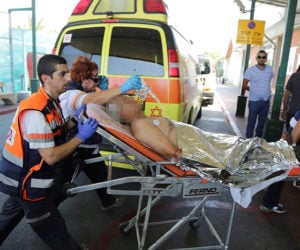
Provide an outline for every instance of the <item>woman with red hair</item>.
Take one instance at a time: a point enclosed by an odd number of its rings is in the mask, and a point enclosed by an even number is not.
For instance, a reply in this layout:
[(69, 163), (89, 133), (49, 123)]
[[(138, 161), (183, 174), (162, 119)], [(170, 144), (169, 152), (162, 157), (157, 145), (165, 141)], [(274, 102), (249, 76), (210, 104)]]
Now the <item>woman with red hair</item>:
[[(98, 76), (98, 65), (94, 62), (84, 56), (78, 56), (72, 64), (70, 72), (72, 81), (68, 84), (68, 90), (59, 97), (64, 117), (67, 119), (75, 114), (80, 112), (86, 104), (93, 103), (103, 105), (113, 98), (127, 92), (132, 89), (141, 89), (141, 79), (136, 75), (131, 77), (121, 85), (113, 88), (108, 89), (108, 79), (104, 76)], [(104, 162), (96, 162), (83, 168), (83, 170), (88, 177), (93, 183), (102, 182), (107, 180), (107, 169)], [(125, 197), (117, 197), (107, 194), (107, 188), (97, 189), (97, 194), (102, 204), (102, 209), (106, 210), (123, 205), (126, 202)], [(89, 147), (82, 148), (78, 148), (76, 157), (82, 160), (99, 157), (99, 148), (96, 146), (101, 142), (101, 138), (96, 132), (94, 135), (86, 144), (93, 144), (93, 148)], [(71, 178), (72, 173), (66, 173), (65, 175), (67, 180)], [(76, 134), (75, 130), (72, 134)]]

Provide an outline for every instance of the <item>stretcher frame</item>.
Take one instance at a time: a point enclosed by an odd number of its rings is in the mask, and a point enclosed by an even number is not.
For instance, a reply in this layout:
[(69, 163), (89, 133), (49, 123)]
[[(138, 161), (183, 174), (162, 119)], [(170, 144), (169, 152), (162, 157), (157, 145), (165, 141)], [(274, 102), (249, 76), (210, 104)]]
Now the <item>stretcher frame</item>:
[[(217, 182), (210, 182), (191, 171), (182, 169), (179, 164), (165, 159), (161, 156), (133, 139), (125, 135), (121, 140), (119, 136), (121, 134), (113, 129), (99, 126), (96, 132), (111, 143), (114, 150), (110, 155), (84, 160), (84, 164), (88, 164), (101, 161), (106, 161), (108, 166), (108, 181), (79, 186), (72, 186), (66, 190), (67, 194), (72, 195), (83, 192), (106, 187), (109, 194), (131, 196), (138, 196), (138, 205), (136, 215), (131, 219), (119, 225), (120, 230), (126, 233), (135, 227), (138, 249), (145, 249), (147, 231), (150, 226), (162, 224), (175, 224), (162, 235), (146, 249), (156, 249), (165, 242), (187, 222), (191, 228), (197, 228), (204, 221), (215, 239), (217, 243), (209, 246), (199, 246), (196, 249), (228, 249), (235, 211), (236, 203), (232, 200), (226, 235), (223, 240), (205, 211), (205, 204), (210, 197), (220, 196), (230, 189), (229, 187)], [(188, 212), (186, 216), (173, 220), (169, 220), (154, 222), (150, 222), (151, 209), (164, 197), (177, 197), (181, 195), (184, 198), (195, 198), (199, 199), (197, 205)], [(112, 179), (113, 161), (125, 161), (128, 163), (138, 172), (140, 176), (134, 176)], [(140, 183), (140, 189), (136, 190), (128, 190), (111, 188), (128, 183)], [(78, 174), (77, 170), (72, 180), (73, 183)], [(142, 209), (143, 200), (146, 200), (146, 206)], [(138, 145), (138, 149), (132, 146)], [(183, 249), (194, 249), (196, 248), (185, 248)]]

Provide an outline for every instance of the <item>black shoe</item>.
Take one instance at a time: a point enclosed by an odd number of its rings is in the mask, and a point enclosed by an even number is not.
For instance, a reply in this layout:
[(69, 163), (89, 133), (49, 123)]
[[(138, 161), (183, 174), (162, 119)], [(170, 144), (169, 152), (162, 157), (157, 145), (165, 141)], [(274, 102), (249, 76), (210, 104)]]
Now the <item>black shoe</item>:
[(128, 199), (124, 196), (121, 196), (116, 198), (110, 203), (106, 204), (103, 204), (103, 202), (101, 207), (103, 211), (106, 211), (111, 209), (115, 207), (119, 207), (125, 204), (127, 200)]
[(300, 188), (300, 180), (297, 180), (293, 181), (293, 186), (296, 188)]
[(283, 205), (281, 204), (277, 204), (279, 205), (270, 208), (266, 207), (263, 205), (260, 206), (260, 210), (263, 212), (270, 213), (275, 212), (273, 213), (282, 214), (287, 212), (287, 211)]
[(81, 250), (89, 250), (89, 249), (85, 244), (81, 244), (80, 246)]

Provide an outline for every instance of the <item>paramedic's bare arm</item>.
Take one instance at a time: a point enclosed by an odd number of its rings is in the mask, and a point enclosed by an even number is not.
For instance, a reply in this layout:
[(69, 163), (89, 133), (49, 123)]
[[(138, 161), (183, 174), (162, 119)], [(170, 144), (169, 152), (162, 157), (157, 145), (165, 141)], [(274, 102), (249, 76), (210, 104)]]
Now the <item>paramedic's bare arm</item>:
[(291, 133), (291, 143), (293, 144), (297, 144), (299, 142), (300, 138), (300, 122), (299, 120), (296, 124), (296, 125), (293, 129)]
[(95, 92), (84, 97), (83, 102), (83, 104), (94, 103), (102, 105), (106, 103), (111, 99), (123, 93), (125, 93), (133, 89), (140, 89), (142, 86), (141, 80), (139, 76), (137, 75), (133, 75), (118, 87), (112, 88), (107, 90)]
[(283, 119), (286, 119), (288, 104), (288, 103), (291, 93), (289, 90), (285, 89), (284, 92), (283, 101), (283, 105), (282, 114), (281, 114)]
[(249, 80), (244, 78), (243, 79), (242, 88), (245, 90), (249, 91), (250, 89), (249, 85), (247, 84), (249, 84)]
[(102, 105), (106, 103), (111, 99), (121, 94), (122, 94), (121, 88), (120, 87), (117, 87), (109, 89), (103, 91), (99, 91), (91, 93), (90, 93), (84, 97), (82, 103), (84, 104), (93, 103), (97, 104)]
[(47, 164), (52, 165), (65, 158), (72, 154), (75, 150), (82, 142), (78, 137), (75, 137), (63, 144), (58, 146), (47, 148), (42, 148), (38, 149), (39, 152), (42, 157)]

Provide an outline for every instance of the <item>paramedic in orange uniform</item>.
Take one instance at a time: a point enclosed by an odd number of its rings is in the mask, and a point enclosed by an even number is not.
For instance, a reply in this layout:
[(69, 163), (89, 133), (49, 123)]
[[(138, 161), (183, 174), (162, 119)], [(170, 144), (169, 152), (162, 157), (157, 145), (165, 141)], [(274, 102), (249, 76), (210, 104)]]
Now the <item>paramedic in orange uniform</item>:
[[(57, 174), (69, 165), (70, 155), (97, 130), (98, 122), (90, 117), (84, 124), (81, 119), (78, 123), (78, 132), (72, 139), (66, 140), (69, 126), (63, 117), (58, 98), (60, 94), (66, 91), (70, 77), (66, 60), (60, 56), (52, 55), (45, 55), (39, 60), (37, 68), (41, 86), (38, 91), (20, 103), (12, 122), (3, 151), (3, 159), (0, 169), (0, 190), (9, 196), (4, 205), (0, 218), (0, 240), (3, 241), (21, 218), (12, 218), (11, 215), (21, 207), (28, 223), (38, 235), (52, 250), (81, 249), (68, 232), (64, 220), (57, 207), (60, 202), (65, 199), (60, 181), (64, 177)], [(11, 220), (15, 220), (13, 225), (7, 225)], [(23, 214), (19, 214), (22, 219)]]

